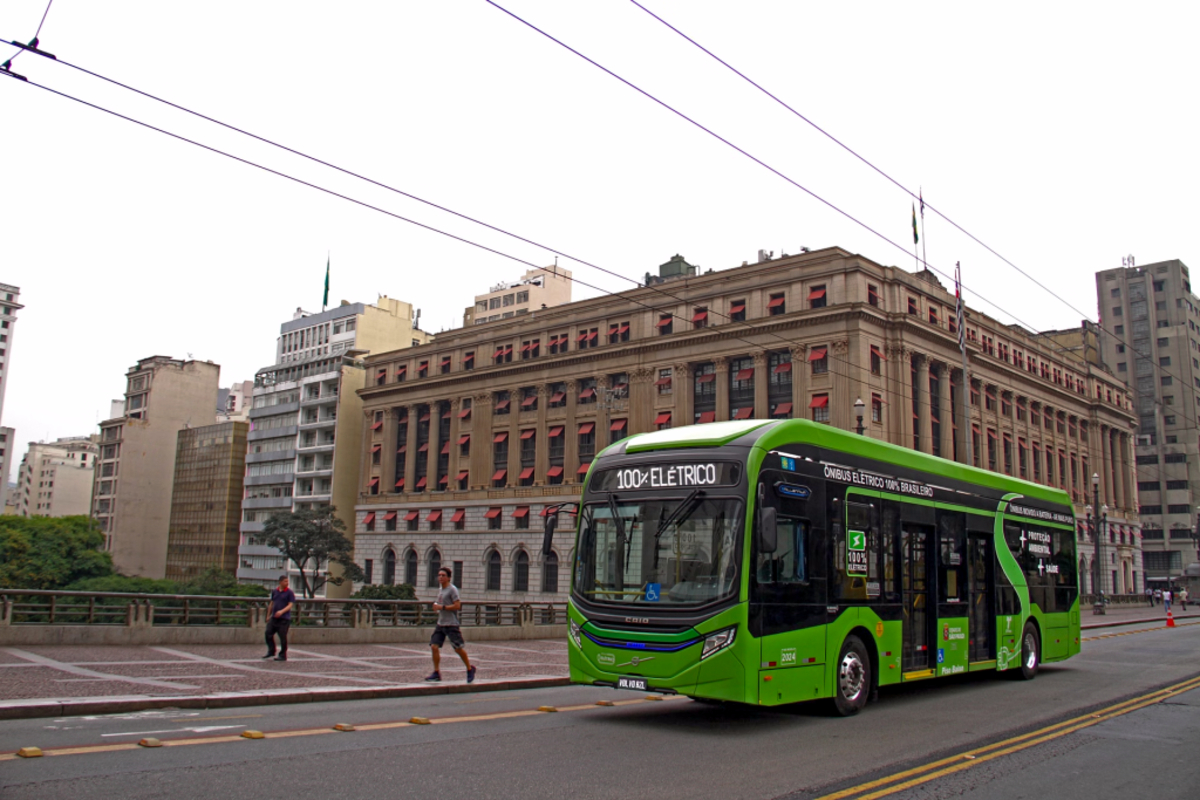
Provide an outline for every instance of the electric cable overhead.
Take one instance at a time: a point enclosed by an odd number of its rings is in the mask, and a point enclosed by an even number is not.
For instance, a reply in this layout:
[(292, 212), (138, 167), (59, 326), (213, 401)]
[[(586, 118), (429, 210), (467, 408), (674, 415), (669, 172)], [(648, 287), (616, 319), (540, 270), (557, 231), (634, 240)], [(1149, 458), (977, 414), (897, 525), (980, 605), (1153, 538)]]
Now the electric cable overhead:
[(8, 71), (13, 61), (23, 52), (30, 47), (37, 48), (41, 31), (44, 25), (50, 9), (54, 0), (49, 0), (33, 37), (28, 45), (24, 46), (18, 45), (14, 42), (10, 43), (19, 48), (16, 52), (12, 54), (4, 64), (3, 71)]

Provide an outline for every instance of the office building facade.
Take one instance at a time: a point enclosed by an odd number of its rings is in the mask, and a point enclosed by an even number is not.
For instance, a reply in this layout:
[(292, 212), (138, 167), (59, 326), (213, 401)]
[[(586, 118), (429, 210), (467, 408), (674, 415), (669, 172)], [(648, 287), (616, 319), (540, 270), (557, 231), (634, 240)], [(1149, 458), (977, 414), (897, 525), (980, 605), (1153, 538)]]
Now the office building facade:
[[(11, 285), (0, 284), (0, 421), (3, 421), (3, 407), (8, 384), (18, 311), (25, 307), (19, 302), (20, 288)], [(0, 509), (8, 504), (9, 479), (16, 442), (14, 428), (0, 426)]]
[(19, 466), (16, 493), (12, 499), (18, 516), (43, 516), (58, 517), (90, 514), (95, 461), (98, 454), (98, 436), (61, 438), (51, 443), (31, 442)]
[(515, 282), (501, 282), (489, 288), (489, 292), (475, 296), (475, 303), (464, 310), (464, 326), (468, 327), (523, 315), (546, 308), (562, 305), (570, 302), (572, 293), (571, 271), (555, 265), (544, 269), (531, 269)]

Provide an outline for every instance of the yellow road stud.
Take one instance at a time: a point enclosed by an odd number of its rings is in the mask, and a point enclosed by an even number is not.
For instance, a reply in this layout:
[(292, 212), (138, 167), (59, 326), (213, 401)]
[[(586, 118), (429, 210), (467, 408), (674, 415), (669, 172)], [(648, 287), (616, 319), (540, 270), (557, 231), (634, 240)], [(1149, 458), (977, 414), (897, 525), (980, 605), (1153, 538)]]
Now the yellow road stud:
[(244, 730), (241, 735), (243, 738), (252, 739), (261, 739), (265, 738), (264, 734), (260, 731), (254, 730)]
[(537, 710), (540, 712), (556, 712), (559, 710), (553, 706), (542, 705), (544, 706), (539, 706)]
[(150, 748), (162, 747), (163, 745), (159, 739), (152, 737), (145, 737), (138, 741), (139, 746)]
[(352, 724), (344, 723), (339, 723), (334, 726), (333, 730), (344, 732), (352, 732), (356, 729)]
[(409, 719), (410, 724), (419, 725), (426, 725), (430, 724), (430, 720), (428, 718), (415, 716)]
[(595, 705), (598, 706), (610, 707), (614, 706), (614, 702), (610, 700), (599, 700), (601, 701), (596, 701)]
[(25, 758), (33, 758), (42, 757), (43, 753), (39, 747), (23, 747), (18, 750), (16, 754), (18, 757)]

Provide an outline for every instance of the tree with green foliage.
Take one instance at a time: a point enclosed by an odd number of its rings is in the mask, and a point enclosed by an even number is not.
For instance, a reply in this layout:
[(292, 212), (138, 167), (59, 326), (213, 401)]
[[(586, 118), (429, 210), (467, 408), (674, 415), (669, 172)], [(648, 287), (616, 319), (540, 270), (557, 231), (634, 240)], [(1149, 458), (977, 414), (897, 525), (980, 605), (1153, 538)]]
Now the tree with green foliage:
[(408, 584), (395, 584), (391, 585), (385, 584), (371, 584), (362, 586), (351, 598), (358, 598), (376, 600), (417, 600), (414, 587)]
[(43, 517), (0, 516), (0, 587), (50, 590), (62, 588), (77, 581), (113, 575), (111, 554), (100, 550), (104, 543), (104, 536), (95, 521), (87, 516)]
[[(263, 532), (258, 538), (262, 544), (275, 548), (298, 568), (303, 596), (311, 599), (327, 583), (337, 586), (348, 580), (356, 582), (363, 580), (365, 576), (362, 569), (353, 561), (353, 545), (345, 534), (346, 526), (335, 514), (335, 508), (331, 506), (317, 509), (303, 509), (293, 512), (277, 512), (269, 516), (264, 525)], [(330, 568), (335, 565), (340, 568), (340, 574), (331, 574)]]

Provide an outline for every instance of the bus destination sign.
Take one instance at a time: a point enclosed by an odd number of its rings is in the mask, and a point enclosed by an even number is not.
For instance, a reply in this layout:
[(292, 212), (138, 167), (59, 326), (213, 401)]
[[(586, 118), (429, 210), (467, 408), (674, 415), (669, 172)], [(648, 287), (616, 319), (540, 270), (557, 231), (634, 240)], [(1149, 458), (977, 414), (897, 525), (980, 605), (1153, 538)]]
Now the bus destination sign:
[(741, 471), (739, 465), (732, 463), (710, 463), (652, 465), (648, 466), (631, 466), (600, 471), (591, 482), (591, 490), (602, 492), (672, 489), (700, 489), (718, 486), (732, 486), (738, 483)]
[(934, 493), (933, 487), (919, 482), (882, 475), (839, 466), (834, 464), (824, 463), (824, 474), (826, 478), (865, 487), (876, 490), (932, 499)]

